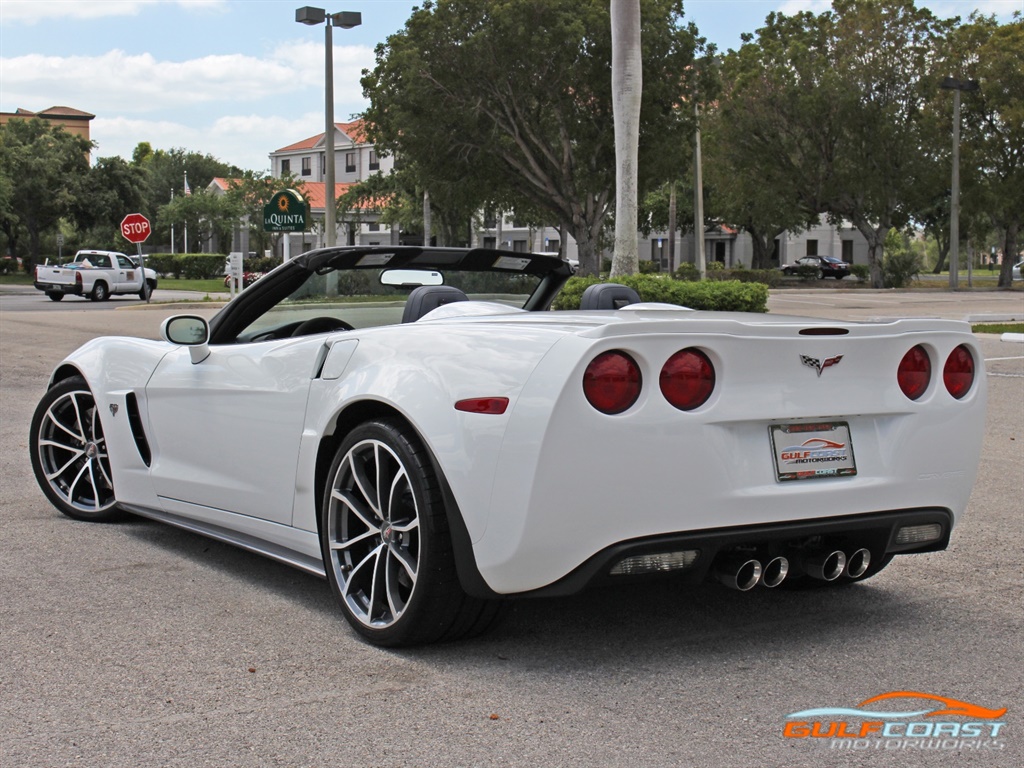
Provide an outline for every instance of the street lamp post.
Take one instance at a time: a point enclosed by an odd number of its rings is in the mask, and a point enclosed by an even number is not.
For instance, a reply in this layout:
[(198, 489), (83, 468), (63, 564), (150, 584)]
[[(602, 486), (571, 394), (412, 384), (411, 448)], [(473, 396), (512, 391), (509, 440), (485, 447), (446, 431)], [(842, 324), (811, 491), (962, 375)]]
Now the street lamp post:
[(343, 12), (328, 14), (324, 9), (306, 6), (295, 10), (295, 22), (311, 25), (325, 23), (325, 213), (324, 218), (325, 246), (330, 247), (336, 245), (335, 176), (335, 157), (334, 140), (335, 136), (334, 113), (333, 64), (333, 48), (332, 25), (347, 29), (361, 25), (361, 12)]
[(961, 91), (977, 91), (979, 87), (978, 81), (968, 80), (958, 80), (948, 76), (942, 81), (941, 88), (954, 91), (953, 129), (952, 150), (953, 154), (952, 163), (950, 242), (950, 290), (957, 290), (959, 285), (959, 186), (959, 152), (961, 119), (960, 115)]

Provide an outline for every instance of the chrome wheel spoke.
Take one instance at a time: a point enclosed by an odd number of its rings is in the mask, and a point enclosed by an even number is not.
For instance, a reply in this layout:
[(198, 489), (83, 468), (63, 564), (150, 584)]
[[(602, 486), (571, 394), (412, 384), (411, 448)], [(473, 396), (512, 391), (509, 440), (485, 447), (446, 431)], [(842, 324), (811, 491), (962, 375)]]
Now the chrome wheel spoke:
[(367, 628), (380, 629), (390, 627), (403, 616), (415, 588), (419, 566), (419, 516), (410, 476), (400, 457), (386, 441), (367, 438), (351, 446), (339, 462), (331, 482), (326, 521), (326, 549), (329, 553), (329, 563), (344, 603), (352, 617)]
[(89, 391), (74, 390), (60, 395), (47, 407), (38, 428), (35, 451), (39, 461), (40, 473), (53, 492), (64, 502), (77, 511), (95, 513), (102, 512), (115, 504), (112, 474), (99, 414)]

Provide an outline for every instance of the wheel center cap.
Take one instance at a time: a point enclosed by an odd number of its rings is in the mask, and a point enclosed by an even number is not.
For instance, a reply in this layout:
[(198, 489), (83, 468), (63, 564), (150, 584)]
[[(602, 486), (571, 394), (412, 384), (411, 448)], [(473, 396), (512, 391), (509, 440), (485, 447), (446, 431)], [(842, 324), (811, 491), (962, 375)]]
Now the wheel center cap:
[(86, 458), (91, 459), (96, 458), (98, 451), (96, 444), (92, 442), (88, 442), (85, 448), (85, 454)]
[(387, 544), (391, 544), (394, 543), (396, 536), (394, 529), (391, 525), (387, 525), (381, 532), (382, 541)]

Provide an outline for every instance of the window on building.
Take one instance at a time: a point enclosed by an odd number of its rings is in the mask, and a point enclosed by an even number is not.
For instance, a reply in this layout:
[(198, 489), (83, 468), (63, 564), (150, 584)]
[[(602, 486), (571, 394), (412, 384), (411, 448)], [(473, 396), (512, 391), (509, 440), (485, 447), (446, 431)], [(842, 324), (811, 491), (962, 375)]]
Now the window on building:
[(853, 262), (853, 240), (842, 240), (842, 254), (841, 256), (843, 261), (852, 264)]
[(302, 157), (302, 165), (301, 176), (310, 176), (312, 172), (311, 169), (311, 157)]
[(280, 162), (281, 175), (285, 175), (290, 174), (290, 159), (282, 159)]
[(484, 229), (496, 229), (497, 225), (497, 221), (496, 212), (489, 210), (484, 213), (483, 226)]
[(379, 170), (380, 165), (378, 156), (374, 149), (369, 151), (368, 167), (371, 171), (375, 170)]
[(323, 179), (326, 174), (326, 153), (320, 156), (320, 178)]
[(368, 231), (375, 232), (380, 232), (380, 226), (379, 222), (369, 222), (368, 225)]
[(552, 253), (560, 253), (560, 239), (547, 238), (544, 242), (544, 248), (545, 252)]
[(714, 244), (714, 255), (715, 260), (724, 265), (726, 261), (726, 243), (723, 241), (716, 241)]
[(496, 237), (483, 237), (483, 248), (492, 250), (496, 249)]
[(527, 252), (527, 240), (523, 239), (515, 239), (512, 244), (513, 246), (513, 251), (518, 252)]
[(814, 256), (818, 255), (818, 239), (808, 239), (806, 242), (806, 256)]
[(346, 152), (345, 155), (345, 169), (346, 173), (354, 173), (356, 170), (356, 152)]

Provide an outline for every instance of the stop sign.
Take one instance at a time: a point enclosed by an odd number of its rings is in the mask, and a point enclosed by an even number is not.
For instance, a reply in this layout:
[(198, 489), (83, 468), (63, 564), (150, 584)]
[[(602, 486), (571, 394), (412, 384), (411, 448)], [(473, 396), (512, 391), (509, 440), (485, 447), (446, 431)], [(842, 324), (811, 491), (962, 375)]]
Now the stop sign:
[(142, 243), (148, 238), (151, 232), (150, 222), (146, 217), (139, 213), (130, 213), (124, 217), (120, 225), (121, 234), (128, 241), (134, 243)]

